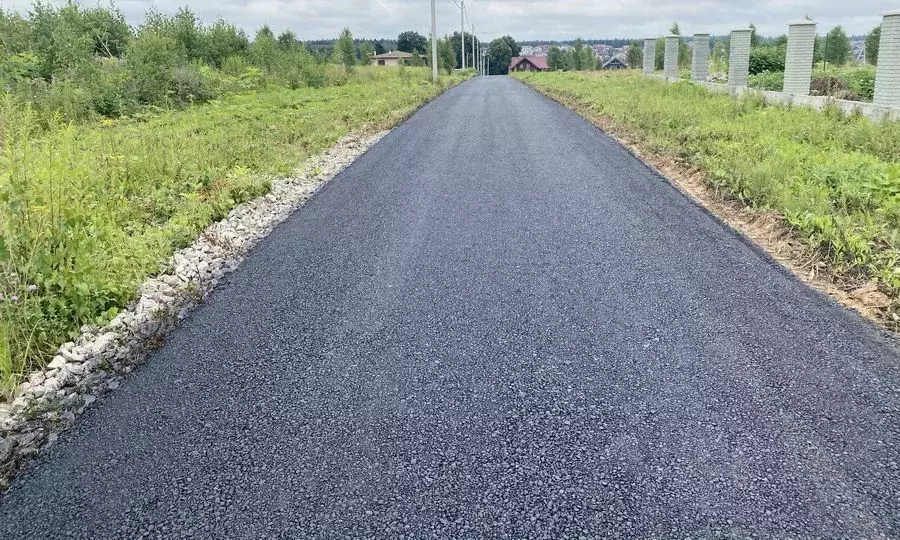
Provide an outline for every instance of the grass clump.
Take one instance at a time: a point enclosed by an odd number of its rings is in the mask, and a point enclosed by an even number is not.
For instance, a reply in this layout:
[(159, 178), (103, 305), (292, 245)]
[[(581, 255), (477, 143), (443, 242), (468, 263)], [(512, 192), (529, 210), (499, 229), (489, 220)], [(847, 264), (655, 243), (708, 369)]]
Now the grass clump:
[(627, 132), (650, 152), (676, 157), (688, 165), (703, 170), (715, 189), (752, 207), (774, 211), (813, 248), (824, 254), (836, 273), (858, 280), (875, 280), (880, 290), (892, 298), (888, 325), (900, 330), (900, 122), (877, 124), (859, 115), (845, 116), (836, 111), (767, 106), (757, 97), (738, 99), (725, 95), (717, 95), (693, 84), (669, 84), (630, 73), (551, 73), (515, 74), (521, 80), (564, 101), (589, 108)]

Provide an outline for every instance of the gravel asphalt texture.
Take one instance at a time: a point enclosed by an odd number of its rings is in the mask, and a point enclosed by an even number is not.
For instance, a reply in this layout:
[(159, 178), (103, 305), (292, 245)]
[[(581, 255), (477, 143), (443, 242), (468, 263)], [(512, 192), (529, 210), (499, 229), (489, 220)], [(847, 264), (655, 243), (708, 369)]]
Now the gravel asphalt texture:
[(894, 340), (800, 282), (586, 121), (508, 77), (489, 77), (469, 81), (430, 103), (331, 182), (256, 248), (242, 265), (119, 389), (107, 395), (18, 479), (0, 502), (0, 537), (14, 539), (75, 538), (647, 538), (900, 537), (900, 354)]

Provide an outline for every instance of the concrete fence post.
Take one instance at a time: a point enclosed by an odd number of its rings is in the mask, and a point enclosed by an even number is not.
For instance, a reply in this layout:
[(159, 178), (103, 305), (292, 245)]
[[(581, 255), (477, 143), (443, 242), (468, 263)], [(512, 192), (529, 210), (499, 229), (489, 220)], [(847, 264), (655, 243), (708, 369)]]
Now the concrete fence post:
[(816, 35), (816, 23), (812, 21), (802, 21), (789, 25), (789, 29), (783, 91), (785, 93), (805, 96), (809, 96)]
[(729, 71), (728, 80), (729, 87), (746, 87), (748, 83), (749, 69), (749, 61), (752, 29), (739, 29), (731, 31), (730, 42)]
[(656, 50), (656, 39), (644, 39), (643, 64), (643, 73), (648, 75), (655, 72)]
[(664, 76), (668, 79), (675, 79), (679, 78), (679, 66), (678, 66), (680, 42), (680, 36), (676, 35), (670, 35), (665, 38), (664, 71)]
[(884, 14), (881, 30), (881, 35), (877, 61), (875, 90), (873, 102), (877, 105), (895, 107), (900, 107), (900, 10)]
[(709, 42), (710, 38), (709, 34), (695, 34), (693, 41), (692, 68), (692, 80), (697, 81), (706, 81), (709, 74)]

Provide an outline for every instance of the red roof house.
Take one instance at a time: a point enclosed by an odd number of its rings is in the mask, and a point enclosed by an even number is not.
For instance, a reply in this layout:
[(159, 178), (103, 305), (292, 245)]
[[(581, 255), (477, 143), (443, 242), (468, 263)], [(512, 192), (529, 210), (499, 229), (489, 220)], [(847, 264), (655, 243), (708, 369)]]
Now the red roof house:
[(526, 71), (549, 71), (549, 66), (547, 62), (547, 57), (537, 56), (530, 56), (526, 57), (513, 57), (510, 62), (509, 72)]

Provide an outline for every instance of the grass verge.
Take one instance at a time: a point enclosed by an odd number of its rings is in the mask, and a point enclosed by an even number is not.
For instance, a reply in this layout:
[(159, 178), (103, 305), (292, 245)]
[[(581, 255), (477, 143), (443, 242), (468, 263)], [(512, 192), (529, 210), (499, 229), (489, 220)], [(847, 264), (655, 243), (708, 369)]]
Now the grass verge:
[(205, 226), (224, 217), (232, 207), (267, 192), (270, 178), (292, 174), (309, 156), (321, 152), (350, 131), (387, 129), (462, 77), (445, 78), (439, 86), (429, 83), (426, 69), (367, 69), (359, 70), (342, 85), (323, 88), (278, 89), (232, 96), (178, 112), (165, 112), (78, 126), (40, 117), (29, 106), (8, 95), (0, 99), (0, 359), (0, 399), (8, 397), (25, 374), (46, 364), (60, 344), (76, 336), (83, 324), (103, 324), (131, 301), (140, 282), (159, 271), (173, 252), (189, 244)]
[(739, 203), (758, 213), (771, 216), (809, 251), (792, 257), (795, 270), (808, 268), (864, 303), (864, 312), (894, 331), (900, 330), (900, 123), (876, 124), (860, 116), (846, 117), (836, 110), (819, 111), (769, 106), (753, 96), (739, 99), (713, 94), (691, 83), (669, 84), (632, 73), (550, 73), (516, 74), (518, 79), (570, 107), (649, 156), (671, 160), (684, 175), (700, 175), (706, 186), (721, 199)]

